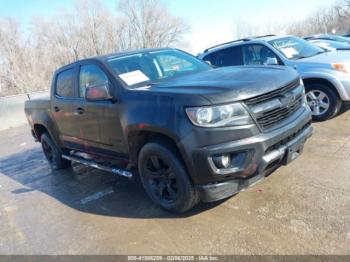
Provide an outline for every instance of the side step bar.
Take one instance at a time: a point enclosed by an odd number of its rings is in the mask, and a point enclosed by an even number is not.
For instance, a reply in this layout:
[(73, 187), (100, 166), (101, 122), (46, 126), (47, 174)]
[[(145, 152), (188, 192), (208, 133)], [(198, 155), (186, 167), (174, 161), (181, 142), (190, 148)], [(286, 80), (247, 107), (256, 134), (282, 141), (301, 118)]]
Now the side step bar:
[(65, 155), (63, 153), (62, 158), (75, 162), (80, 163), (80, 164), (94, 168), (108, 172), (115, 173), (113, 174), (119, 175), (130, 179), (134, 176), (133, 175), (130, 171), (122, 169), (115, 167), (110, 167), (99, 164), (96, 162), (92, 160), (89, 160), (78, 157)]

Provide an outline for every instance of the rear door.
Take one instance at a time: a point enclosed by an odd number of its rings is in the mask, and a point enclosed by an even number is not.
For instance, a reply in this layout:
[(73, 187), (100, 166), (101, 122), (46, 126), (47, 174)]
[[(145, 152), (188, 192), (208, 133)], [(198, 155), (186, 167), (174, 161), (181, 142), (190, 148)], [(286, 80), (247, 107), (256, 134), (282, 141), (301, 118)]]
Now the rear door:
[(243, 65), (243, 61), (242, 48), (241, 46), (235, 46), (233, 47), (225, 48), (225, 49), (214, 52), (204, 57), (203, 60), (208, 61), (213, 65), (219, 67), (232, 66), (236, 66)]
[(56, 124), (59, 131), (60, 138), (64, 144), (73, 139), (75, 135), (75, 124), (73, 120), (74, 116), (73, 115), (72, 108), (74, 101), (76, 97), (75, 85), (76, 85), (75, 81), (76, 67), (72, 66), (64, 69), (57, 73), (54, 78), (52, 87), (51, 104), (51, 112)]
[(89, 64), (80, 64), (79, 66), (77, 78), (78, 92), (78, 97), (73, 104), (73, 108), (74, 120), (77, 124), (75, 132), (75, 136), (79, 144), (83, 146), (87, 149), (87, 147), (94, 147), (92, 146), (97, 145), (101, 142), (100, 127), (100, 118), (103, 117), (103, 105), (104, 101), (89, 102), (85, 100), (85, 89), (90, 86), (101, 84), (106, 81), (108, 81), (103, 73), (97, 66)]

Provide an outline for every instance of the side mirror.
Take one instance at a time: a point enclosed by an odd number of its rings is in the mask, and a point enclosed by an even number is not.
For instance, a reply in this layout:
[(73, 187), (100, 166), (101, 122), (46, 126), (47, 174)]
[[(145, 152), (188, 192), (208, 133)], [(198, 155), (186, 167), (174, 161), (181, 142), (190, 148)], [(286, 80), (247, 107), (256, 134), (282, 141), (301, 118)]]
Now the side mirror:
[(113, 98), (110, 94), (109, 89), (109, 85), (107, 84), (104, 84), (96, 86), (88, 87), (87, 86), (85, 93), (85, 99), (88, 101), (97, 101), (110, 100)]
[(276, 57), (268, 57), (266, 61), (266, 65), (279, 65), (278, 61)]

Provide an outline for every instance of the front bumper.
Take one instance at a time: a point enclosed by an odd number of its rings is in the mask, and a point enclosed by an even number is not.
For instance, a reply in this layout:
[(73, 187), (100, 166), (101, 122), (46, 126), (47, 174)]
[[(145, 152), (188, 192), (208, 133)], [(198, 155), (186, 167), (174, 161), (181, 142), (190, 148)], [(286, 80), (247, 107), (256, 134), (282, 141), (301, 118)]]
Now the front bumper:
[(340, 87), (337, 88), (339, 89), (338, 92), (339, 92), (341, 97), (343, 101), (350, 101), (350, 79), (348, 78), (349, 79), (344, 79), (339, 82), (341, 83)]
[[(302, 152), (303, 146), (307, 139), (312, 135), (313, 129), (311, 125), (311, 114), (309, 108), (302, 108), (287, 124), (275, 130), (266, 133), (258, 132), (252, 127), (250, 128), (252, 135), (228, 142), (207, 146), (201, 147), (191, 150), (192, 162), (194, 172), (190, 173), (197, 189), (200, 194), (202, 201), (213, 201), (225, 198), (231, 196), (262, 178), (272, 170), (280, 165), (287, 164)], [(224, 169), (219, 169), (214, 166), (212, 160), (214, 155), (227, 154), (233, 155), (243, 153), (245, 154), (245, 160), (236, 162), (239, 163), (232, 168)], [(240, 136), (241, 131), (233, 130)], [(210, 135), (214, 137), (215, 131)], [(247, 133), (246, 129), (243, 133)]]
[(226, 198), (233, 195), (237, 193), (243, 189), (248, 187), (254, 184), (269, 174), (272, 170), (280, 165), (286, 165), (295, 159), (292, 156), (293, 153), (298, 154), (298, 155), (302, 153), (303, 146), (307, 139), (312, 136), (313, 129), (310, 125), (298, 134), (295, 138), (275, 149), (265, 154), (262, 158), (260, 164), (255, 173), (256, 175), (246, 178), (239, 178), (224, 182), (220, 183), (215, 183), (204, 185), (198, 185), (197, 187), (200, 197), (203, 202), (209, 202), (218, 200)]

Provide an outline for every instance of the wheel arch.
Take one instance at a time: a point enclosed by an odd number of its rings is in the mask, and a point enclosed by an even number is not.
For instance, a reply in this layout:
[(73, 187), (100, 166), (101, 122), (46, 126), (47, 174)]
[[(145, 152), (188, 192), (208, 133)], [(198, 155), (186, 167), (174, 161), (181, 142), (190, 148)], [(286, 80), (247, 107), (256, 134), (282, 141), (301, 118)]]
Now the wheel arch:
[(176, 138), (168, 134), (157, 131), (149, 130), (135, 130), (128, 133), (128, 142), (130, 158), (132, 163), (137, 167), (138, 156), (142, 147), (146, 144), (150, 142), (156, 142), (161, 143), (165, 145), (173, 151), (177, 155), (179, 159), (183, 164), (185, 169), (188, 173), (192, 182), (192, 178), (189, 166), (184, 156), (184, 152), (181, 148), (177, 142)]
[(37, 139), (38, 139), (39, 143), (41, 141), (41, 137), (44, 133), (48, 133), (49, 135), (49, 132), (46, 126), (42, 124), (37, 123), (33, 125), (33, 129)]
[(45, 133), (47, 133), (56, 145), (59, 146), (59, 143), (57, 143), (56, 138), (50, 131), (50, 130), (45, 124), (41, 123), (36, 123), (34, 124), (33, 125), (33, 130), (38, 141), (41, 142), (41, 136)]
[(330, 80), (322, 78), (318, 78), (313, 77), (309, 78), (303, 78), (303, 80), (305, 87), (312, 84), (319, 84), (324, 85), (330, 88), (334, 91), (338, 98), (341, 99), (339, 92), (335, 85)]
[(167, 134), (162, 133), (162, 132), (150, 130), (135, 130), (128, 133), (128, 141), (129, 151), (131, 158), (132, 159), (136, 160), (140, 150), (147, 143), (152, 141), (157, 142), (162, 142), (168, 145), (173, 147), (175, 149), (180, 153), (180, 151), (177, 144), (175, 139)]

